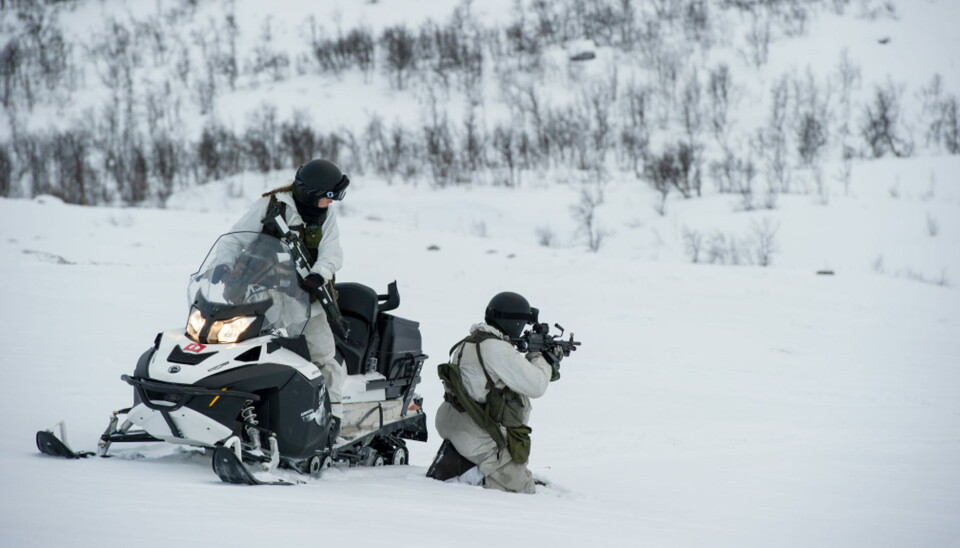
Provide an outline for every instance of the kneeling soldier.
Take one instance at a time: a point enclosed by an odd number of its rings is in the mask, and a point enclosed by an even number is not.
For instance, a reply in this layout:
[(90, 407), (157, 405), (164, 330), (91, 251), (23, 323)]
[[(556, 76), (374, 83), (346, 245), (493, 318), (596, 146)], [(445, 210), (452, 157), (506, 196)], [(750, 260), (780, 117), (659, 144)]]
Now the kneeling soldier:
[(537, 313), (521, 295), (509, 291), (494, 296), (486, 309), (485, 322), (473, 325), (468, 336), (451, 349), (452, 362), (440, 365), (439, 373), (445, 389), (444, 402), (438, 410), (435, 423), (438, 433), (445, 441), (427, 475), (443, 480), (459, 476), (474, 465), (479, 470), (471, 470), (466, 474), (482, 475), (483, 487), (523, 493), (535, 493), (535, 482), (526, 465), (531, 448), (530, 429), (527, 425), (531, 409), (530, 399), (544, 395), (550, 381), (559, 378), (559, 363), (564, 354), (558, 349), (542, 352), (520, 353), (511, 341), (521, 336), (524, 326), (537, 321)]

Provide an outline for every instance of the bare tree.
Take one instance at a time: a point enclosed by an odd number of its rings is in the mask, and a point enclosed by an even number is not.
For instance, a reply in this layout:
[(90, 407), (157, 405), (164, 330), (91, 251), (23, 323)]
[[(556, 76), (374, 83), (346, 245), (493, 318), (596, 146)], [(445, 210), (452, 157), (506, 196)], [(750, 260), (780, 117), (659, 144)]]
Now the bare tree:
[(393, 84), (398, 89), (404, 89), (410, 72), (416, 68), (415, 48), (416, 38), (404, 25), (395, 25), (384, 30), (380, 39), (381, 43), (386, 50), (386, 56), (385, 60), (387, 71), (393, 74)]
[(586, 238), (588, 249), (593, 252), (597, 252), (601, 247), (608, 233), (600, 224), (597, 218), (597, 208), (604, 202), (604, 192), (601, 184), (593, 184), (581, 189), (579, 201), (570, 208), (574, 219), (578, 224), (577, 232)]
[(875, 86), (873, 103), (864, 107), (861, 123), (861, 133), (873, 158), (879, 158), (889, 153), (898, 157), (909, 156), (912, 152), (913, 146), (909, 139), (902, 134), (905, 130), (901, 119), (900, 102), (903, 89), (888, 81), (885, 86)]
[(942, 78), (938, 73), (933, 78), (928, 86), (921, 90), (921, 96), (923, 100), (923, 118), (927, 125), (926, 142), (928, 146), (934, 145), (950, 154), (960, 154), (960, 117), (958, 113), (960, 109), (960, 102), (956, 95), (945, 95), (942, 90)]
[(708, 111), (708, 121), (711, 132), (721, 146), (726, 146), (730, 129), (729, 111), (733, 101), (733, 85), (729, 65), (722, 64), (710, 71), (707, 89), (710, 100), (707, 107)]
[(691, 262), (696, 263), (700, 262), (700, 254), (704, 245), (703, 236), (699, 231), (691, 230), (684, 226), (682, 234), (687, 254), (691, 261)]
[(779, 247), (776, 240), (776, 236), (779, 229), (779, 223), (768, 217), (764, 217), (761, 222), (754, 222), (752, 225), (752, 241), (754, 245), (754, 252), (757, 265), (765, 267), (772, 263), (772, 255), (779, 251)]
[(769, 55), (769, 50), (771, 39), (771, 31), (769, 19), (754, 13), (751, 25), (745, 37), (748, 46), (748, 50), (746, 54), (748, 61), (758, 69), (762, 67), (767, 62)]

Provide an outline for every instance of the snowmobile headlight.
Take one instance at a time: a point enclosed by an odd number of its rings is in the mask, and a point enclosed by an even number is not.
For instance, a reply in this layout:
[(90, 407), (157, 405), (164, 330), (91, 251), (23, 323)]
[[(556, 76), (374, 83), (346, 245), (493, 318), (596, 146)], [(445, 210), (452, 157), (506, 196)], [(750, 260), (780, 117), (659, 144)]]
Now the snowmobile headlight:
[(224, 321), (218, 321), (214, 322), (207, 337), (209, 343), (235, 343), (239, 338), (256, 320), (256, 316), (241, 316)]
[(199, 342), (199, 335), (203, 328), (205, 323), (205, 319), (199, 309), (193, 308), (188, 318), (186, 333), (188, 337), (196, 342)]

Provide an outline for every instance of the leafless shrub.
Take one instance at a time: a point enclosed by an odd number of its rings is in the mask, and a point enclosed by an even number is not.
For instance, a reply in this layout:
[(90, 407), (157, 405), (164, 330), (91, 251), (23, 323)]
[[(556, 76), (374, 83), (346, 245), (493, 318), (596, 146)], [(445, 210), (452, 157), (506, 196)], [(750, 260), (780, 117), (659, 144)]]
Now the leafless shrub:
[(616, 80), (617, 76), (614, 72), (611, 76), (611, 82), (588, 86), (581, 97), (583, 108), (588, 114), (590, 122), (589, 127), (589, 135), (592, 146), (590, 159), (583, 158), (580, 163), (580, 169), (594, 169), (605, 164), (607, 155), (612, 144), (612, 133), (613, 129), (611, 117), (615, 102), (617, 85)]
[(384, 30), (379, 41), (386, 50), (385, 65), (388, 72), (393, 76), (392, 83), (396, 89), (404, 89), (410, 72), (416, 68), (416, 59), (415, 55), (416, 37), (409, 31), (405, 25), (395, 25)]
[(703, 124), (703, 115), (701, 101), (701, 91), (698, 73), (694, 69), (683, 88), (681, 98), (680, 110), (681, 122), (686, 135), (688, 144), (692, 147), (698, 142)]
[(730, 123), (729, 118), (729, 112), (733, 98), (733, 85), (729, 65), (722, 64), (710, 71), (707, 88), (709, 100), (707, 107), (708, 125), (713, 135), (723, 147), (727, 144)]
[(945, 95), (942, 90), (942, 77), (938, 74), (933, 77), (930, 84), (921, 91), (921, 96), (923, 100), (923, 118), (927, 125), (926, 140), (927, 146), (934, 145), (950, 154), (960, 154), (960, 101), (956, 95)]
[(556, 234), (552, 227), (547, 225), (543, 225), (536, 228), (536, 233), (538, 244), (544, 247), (553, 247), (556, 243)]
[(806, 34), (810, 18), (809, 7), (810, 3), (799, 0), (788, 0), (786, 1), (771, 3), (771, 9), (776, 11), (778, 21), (786, 36), (793, 37), (802, 36)]
[(436, 99), (433, 98), (426, 122), (423, 127), (423, 134), (426, 159), (430, 167), (434, 183), (441, 188), (459, 181), (459, 170), (454, 133), (446, 113), (438, 108)]
[(478, 237), (483, 238), (487, 238), (489, 234), (488, 235), (488, 230), (487, 225), (485, 221), (481, 220), (482, 221), (473, 221), (471, 229), (472, 234)]
[[(252, 58), (248, 61), (246, 71), (255, 76), (265, 74), (272, 81), (280, 81), (286, 78), (291, 63), (289, 56), (286, 52), (277, 49), (273, 39), (275, 31), (272, 17), (268, 16), (261, 24), (260, 35), (252, 53)], [(204, 55), (210, 73), (216, 73), (219, 62), (217, 51), (213, 51)]]
[(688, 39), (699, 43), (706, 48), (710, 47), (712, 39), (711, 28), (711, 22), (709, 8), (709, 3), (705, 0), (689, 0), (683, 8), (682, 25), (684, 32)]
[(281, 165), (290, 166), (298, 166), (313, 158), (316, 147), (316, 136), (311, 127), (311, 121), (309, 113), (304, 110), (298, 109), (293, 112), (291, 119), (280, 124), (279, 131), (280, 148), (277, 152), (282, 159), (286, 155), (286, 161), (280, 160)]
[(240, 156), (241, 144), (234, 134), (215, 120), (211, 120), (203, 129), (199, 140), (196, 144), (196, 177), (200, 185), (212, 180), (216, 180), (230, 174), (236, 173), (240, 165)]
[(502, 182), (508, 186), (517, 186), (519, 183), (519, 176), (517, 172), (518, 163), (515, 139), (515, 130), (511, 124), (497, 124), (494, 129), (492, 143), (497, 160), (497, 164), (507, 170), (507, 179)]
[(850, 184), (852, 179), (853, 163), (853, 152), (851, 148), (845, 146), (842, 156), (842, 160), (835, 176), (835, 179), (843, 184), (845, 197), (850, 195)]
[[(744, 255), (737, 237), (729, 237), (719, 231), (716, 231), (711, 234), (706, 247), (707, 260), (710, 264), (733, 265), (738, 265), (742, 263)], [(745, 256), (749, 259), (749, 254)]]
[(462, 127), (462, 136), (460, 149), (462, 157), (460, 162), (464, 169), (466, 177), (474, 177), (486, 164), (486, 154), (487, 138), (478, 120), (476, 103), (470, 103), (465, 111)]
[(850, 60), (848, 50), (843, 50), (841, 54), (841, 58), (836, 70), (836, 78), (839, 82), (839, 102), (840, 106), (839, 133), (839, 141), (843, 147), (848, 147), (848, 138), (850, 134), (850, 121), (852, 114), (852, 94), (853, 90), (859, 87), (861, 77), (859, 66), (855, 64)]
[(363, 133), (363, 142), (365, 146), (365, 157), (375, 172), (385, 175), (389, 181), (398, 176), (404, 179), (412, 179), (419, 171), (419, 160), (417, 152), (421, 147), (414, 142), (414, 138), (400, 123), (395, 123), (392, 128), (387, 128), (377, 115), (370, 119)]
[(659, 156), (648, 159), (645, 168), (645, 176), (662, 196), (664, 200), (670, 186), (676, 188), (684, 198), (690, 198), (695, 191), (699, 196), (701, 189), (701, 172), (699, 155), (698, 151), (685, 142), (681, 142), (674, 146), (667, 146)]
[(150, 162), (153, 176), (159, 184), (156, 190), (157, 197), (162, 204), (174, 191), (177, 180), (182, 177), (188, 162), (182, 141), (173, 139), (163, 133), (152, 136), (152, 146)]
[(861, 134), (873, 158), (879, 158), (891, 153), (898, 157), (908, 156), (912, 154), (913, 146), (908, 137), (903, 134), (905, 130), (901, 119), (900, 102), (903, 90), (892, 83), (888, 82), (885, 86), (875, 86), (873, 103), (864, 107), (861, 123)]
[(771, 39), (771, 29), (769, 19), (761, 16), (755, 13), (752, 17), (752, 23), (745, 37), (748, 48), (746, 54), (747, 60), (759, 70), (767, 62), (769, 55), (769, 50)]
[(659, 47), (653, 59), (653, 65), (657, 85), (656, 89), (658, 102), (657, 119), (659, 127), (664, 128), (668, 127), (672, 112), (676, 99), (676, 90), (680, 73), (686, 54), (678, 50), (665, 47)]
[(700, 262), (700, 255), (704, 245), (703, 236), (699, 231), (691, 230), (684, 226), (682, 234), (687, 255), (691, 262), (696, 263)]
[(19, 31), (9, 38), (4, 48), (2, 64), (4, 73), (9, 74), (12, 79), (6, 83), (13, 88), (19, 88), (29, 111), (39, 99), (37, 92), (41, 88), (51, 92), (68, 89), (72, 86), (76, 71), (72, 67), (72, 49), (60, 26), (59, 20), (60, 10), (59, 6), (49, 6), (38, 0), (25, 0), (15, 5)]
[(578, 225), (577, 232), (586, 238), (588, 249), (593, 252), (597, 252), (603, 244), (608, 233), (600, 224), (597, 217), (597, 209), (604, 201), (604, 192), (601, 184), (593, 184), (581, 189), (579, 201), (570, 208), (575, 221)]
[(18, 166), (14, 172), (14, 179), (19, 180), (26, 177), (26, 194), (31, 197), (49, 192), (49, 182), (51, 178), (47, 175), (51, 165), (46, 159), (43, 141), (39, 136), (32, 133), (15, 134), (12, 145)]
[(10, 38), (0, 50), (0, 81), (3, 85), (0, 89), (0, 101), (7, 110), (12, 106), (18, 85), (24, 85), (23, 93), (27, 98), (27, 104), (32, 104), (33, 100), (32, 89), (28, 78), (22, 75), (25, 54), (19, 41), (15, 38)]
[(263, 103), (256, 109), (248, 114), (247, 121), (247, 127), (243, 139), (243, 150), (250, 167), (264, 173), (282, 166), (279, 138), (281, 134), (278, 127), (276, 107), (271, 104)]
[(941, 269), (939, 276), (932, 276), (928, 275), (923, 272), (922, 272), (909, 267), (897, 271), (896, 277), (903, 277), (913, 281), (944, 287), (948, 287), (951, 285), (947, 276), (946, 268)]
[(455, 9), (450, 19), (443, 25), (428, 21), (420, 27), (416, 54), (420, 63), (427, 66), (434, 76), (448, 89), (452, 84), (451, 79), (455, 77), (462, 90), (468, 91), (478, 83), (482, 77), (484, 56), (483, 52), (482, 35), (469, 13), (469, 9), (462, 4)]
[(110, 90), (114, 97), (114, 102), (119, 102), (122, 96), (128, 101), (132, 101), (134, 82), (134, 71), (142, 65), (142, 55), (135, 42), (134, 36), (124, 23), (112, 17), (106, 22), (104, 31), (93, 36), (93, 44), (89, 51), (95, 67), (102, 83)]
[(779, 247), (776, 241), (776, 235), (779, 229), (779, 223), (765, 216), (762, 221), (758, 222), (754, 221), (752, 225), (751, 234), (751, 242), (753, 245), (754, 256), (757, 265), (765, 267), (772, 263), (772, 255), (779, 251)]
[(688, 256), (694, 262), (703, 262), (724, 265), (755, 265), (765, 267), (772, 264), (773, 257), (780, 249), (775, 237), (779, 229), (778, 223), (765, 217), (762, 221), (752, 223), (750, 233), (746, 236), (740, 237), (735, 234), (726, 234), (719, 230), (713, 231), (706, 240), (698, 231), (685, 230), (683, 235)]
[(928, 211), (926, 214), (926, 224), (927, 232), (929, 236), (934, 237), (938, 234), (940, 229), (939, 222)]
[(57, 176), (56, 180), (51, 182), (49, 192), (60, 197), (66, 202), (86, 205), (96, 202), (97, 179), (89, 163), (90, 149), (90, 135), (88, 131), (77, 129), (54, 133), (51, 137), (48, 144), (49, 159)]
[(829, 201), (829, 188), (825, 180), (822, 169), (818, 166), (812, 168), (812, 174), (817, 192), (817, 197), (820, 205), (828, 205)]
[[(809, 70), (805, 81), (793, 80), (795, 98), (794, 106), (795, 112), (795, 126), (796, 144), (801, 166), (810, 167), (819, 162), (822, 152), (828, 141), (829, 126), (828, 98), (822, 98), (821, 87)], [(826, 94), (829, 96), (831, 89), (828, 81)]]
[(310, 24), (311, 34), (311, 52), (321, 72), (333, 72), (337, 73), (355, 66), (367, 75), (373, 67), (375, 56), (375, 40), (371, 31), (363, 27), (353, 28), (344, 35), (340, 31), (335, 38), (327, 38), (317, 26), (315, 19), (311, 16)]
[(540, 62), (540, 55), (543, 47), (542, 34), (532, 26), (535, 22), (528, 19), (528, 14), (519, 1), (514, 8), (511, 22), (507, 25), (503, 32), (509, 57), (516, 60), (515, 67), (519, 70), (533, 70), (539, 68)]
[(622, 164), (627, 166), (639, 177), (641, 173), (640, 168), (642, 161), (649, 153), (650, 131), (648, 125), (648, 111), (653, 90), (646, 86), (632, 82), (625, 87), (620, 96), (621, 109), (624, 122), (621, 126), (619, 148), (622, 158)]
[(13, 160), (10, 147), (6, 142), (0, 142), (0, 196), (7, 197), (12, 197), (14, 184), (13, 177)]

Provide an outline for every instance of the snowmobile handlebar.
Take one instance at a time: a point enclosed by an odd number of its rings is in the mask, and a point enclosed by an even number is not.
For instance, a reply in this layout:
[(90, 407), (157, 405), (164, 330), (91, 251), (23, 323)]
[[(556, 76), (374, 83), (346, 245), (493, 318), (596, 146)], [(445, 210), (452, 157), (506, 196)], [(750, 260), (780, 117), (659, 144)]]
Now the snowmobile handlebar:
[[(256, 402), (261, 399), (259, 395), (236, 390), (222, 390), (192, 386), (183, 386), (137, 378), (124, 374), (120, 378), (135, 388), (142, 403), (149, 408), (158, 411), (174, 411), (186, 404), (194, 397), (199, 396), (239, 397)], [(167, 401), (171, 405), (166, 405), (154, 403), (155, 399), (148, 396), (147, 391), (169, 395), (178, 396), (174, 401)]]
[(393, 310), (399, 307), (400, 303), (400, 298), (397, 286), (397, 282), (393, 280), (388, 286), (386, 295), (377, 295), (378, 301), (382, 301), (382, 303), (378, 304), (378, 311), (384, 312)]

